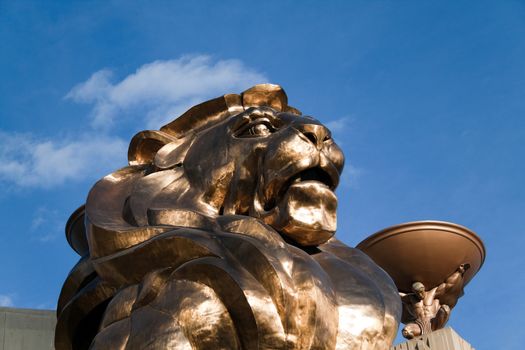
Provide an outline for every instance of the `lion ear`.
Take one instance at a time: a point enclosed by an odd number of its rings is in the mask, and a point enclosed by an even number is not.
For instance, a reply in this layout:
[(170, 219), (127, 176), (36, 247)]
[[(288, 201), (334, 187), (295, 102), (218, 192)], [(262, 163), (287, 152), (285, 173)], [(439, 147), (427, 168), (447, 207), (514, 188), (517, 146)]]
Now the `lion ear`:
[(280, 112), (286, 112), (298, 115), (302, 114), (299, 110), (288, 105), (288, 99), (285, 91), (281, 86), (274, 84), (258, 84), (241, 93), (243, 106), (245, 109), (252, 107), (269, 106)]
[(287, 108), (288, 99), (286, 94), (284, 90), (279, 85), (271, 84), (258, 84), (246, 90), (241, 94), (242, 98), (242, 103), (245, 109), (250, 107), (254, 107), (267, 106), (271, 107), (278, 111), (283, 111)]
[(132, 139), (128, 151), (128, 159), (129, 165), (141, 165), (151, 163), (153, 162), (158, 151), (165, 145), (177, 140), (175, 137), (167, 133), (160, 131), (155, 131), (147, 130), (137, 133)]
[(241, 103), (241, 96), (236, 94), (228, 94), (223, 96), (207, 101), (192, 107), (176, 119), (160, 128), (161, 131), (168, 133), (178, 138), (182, 138), (189, 133), (193, 133), (200, 129), (205, 128), (210, 124), (222, 121), (235, 114), (241, 113), (244, 109)]
[(167, 144), (160, 149), (155, 156), (154, 161), (155, 166), (161, 169), (167, 169), (183, 163), (186, 154), (194, 140), (194, 135), (189, 135), (185, 137), (180, 139), (179, 139)]

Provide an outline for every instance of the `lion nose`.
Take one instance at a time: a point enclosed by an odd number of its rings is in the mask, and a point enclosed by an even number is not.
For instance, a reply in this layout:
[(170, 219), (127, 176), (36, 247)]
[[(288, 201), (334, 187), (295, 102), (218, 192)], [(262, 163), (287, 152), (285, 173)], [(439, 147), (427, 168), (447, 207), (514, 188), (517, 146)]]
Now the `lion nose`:
[(318, 150), (322, 149), (324, 141), (330, 139), (331, 135), (329, 130), (325, 126), (316, 124), (301, 124), (294, 127), (299, 131), (311, 142), (315, 145)]

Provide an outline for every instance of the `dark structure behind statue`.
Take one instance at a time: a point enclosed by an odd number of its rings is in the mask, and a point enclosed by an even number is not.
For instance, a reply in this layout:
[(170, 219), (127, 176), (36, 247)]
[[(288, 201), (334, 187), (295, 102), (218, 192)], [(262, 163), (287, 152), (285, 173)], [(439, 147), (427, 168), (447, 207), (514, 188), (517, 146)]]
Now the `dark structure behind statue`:
[(255, 86), (239, 95), (229, 94), (197, 105), (158, 131), (143, 131), (132, 139), (129, 150), (129, 165), (108, 175), (95, 184), (84, 205), (72, 215), (67, 228), (69, 243), (82, 256), (65, 281), (58, 305), (58, 322), (55, 341), (57, 350), (78, 349), (388, 349), (396, 335), (401, 313), (401, 301), (392, 279), (365, 254), (335, 239), (337, 198), (334, 193), (345, 159), (325, 126), (288, 105), (285, 92), (277, 85), (264, 84)]

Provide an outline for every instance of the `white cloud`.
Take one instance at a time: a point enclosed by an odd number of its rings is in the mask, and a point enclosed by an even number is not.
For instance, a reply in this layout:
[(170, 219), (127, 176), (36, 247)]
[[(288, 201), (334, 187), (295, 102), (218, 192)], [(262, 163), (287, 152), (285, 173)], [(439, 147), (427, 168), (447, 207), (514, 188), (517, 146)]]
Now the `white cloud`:
[[(342, 148), (346, 147), (345, 141), (348, 137), (348, 135), (351, 131), (351, 127), (355, 120), (353, 117), (347, 116), (328, 121), (323, 124), (331, 131), (335, 141)], [(362, 168), (357, 167), (346, 158), (345, 164), (341, 178), (341, 183), (343, 187), (350, 188), (359, 188), (359, 181), (364, 171)], [(344, 153), (348, 156), (348, 151)]]
[(51, 241), (62, 235), (65, 218), (61, 217), (57, 210), (48, 209), (47, 207), (39, 207), (34, 213), (32, 222), (30, 230), (36, 240), (43, 243)]
[(353, 122), (353, 118), (349, 117), (342, 117), (337, 119), (328, 121), (329, 122), (324, 123), (326, 127), (332, 131), (332, 133), (336, 135), (341, 134), (347, 130)]
[(108, 128), (118, 115), (138, 109), (146, 111), (145, 116), (150, 120), (149, 124), (156, 128), (176, 117), (186, 109), (207, 99), (231, 92), (239, 92), (255, 84), (267, 82), (267, 78), (262, 74), (244, 65), (241, 61), (233, 59), (214, 61), (208, 56), (201, 55), (197, 56), (184, 56), (178, 59), (170, 60), (158, 60), (139, 67), (136, 72), (115, 83), (112, 82), (113, 73), (107, 69), (96, 72), (86, 81), (76, 86), (65, 97), (76, 102), (93, 104), (92, 117), (92, 126), (99, 128)]
[(8, 295), (4, 295), (0, 294), (0, 307), (11, 307), (14, 305), (13, 302), (12, 297)]
[(334, 133), (335, 133), (342, 130), (346, 127), (346, 118), (339, 118), (341, 119), (331, 120), (325, 123), (325, 126), (329, 129)]
[(120, 165), (125, 165), (125, 160), (128, 143), (118, 138), (103, 136), (84, 135), (73, 140), (39, 140), (27, 134), (10, 134), (0, 131), (0, 164), (0, 181), (16, 184), (21, 187), (50, 187), (62, 184), (66, 181), (100, 177), (110, 170), (114, 169)]
[[(127, 149), (129, 141), (111, 135), (109, 131), (114, 119), (135, 113), (145, 116), (137, 125), (139, 129), (156, 129), (181, 114), (190, 107), (207, 99), (231, 92), (239, 92), (255, 84), (268, 81), (265, 76), (246, 66), (240, 61), (235, 59), (214, 61), (208, 56), (184, 56), (178, 59), (152, 62), (139, 67), (136, 71), (119, 81), (114, 81), (112, 72), (106, 69), (96, 72), (86, 81), (77, 85), (65, 97), (79, 103), (93, 104), (91, 127), (82, 135), (70, 139), (56, 138), (39, 139), (30, 134), (12, 134), (0, 131), (0, 183), (10, 183), (20, 187), (42, 187), (47, 188), (60, 185), (68, 181), (74, 181), (100, 177), (126, 164)], [(95, 130), (101, 128), (106, 129), (105, 134)], [(52, 235), (48, 236), (41, 239), (52, 239)]]
[(41, 303), (37, 304), (33, 307), (31, 308), (42, 310), (52, 310), (56, 308), (56, 302), (43, 302), (45, 303)]
[(356, 167), (347, 160), (344, 167), (343, 172), (341, 176), (341, 180), (340, 181), (343, 187), (357, 189), (355, 188), (359, 188), (359, 180), (363, 173), (363, 169)]

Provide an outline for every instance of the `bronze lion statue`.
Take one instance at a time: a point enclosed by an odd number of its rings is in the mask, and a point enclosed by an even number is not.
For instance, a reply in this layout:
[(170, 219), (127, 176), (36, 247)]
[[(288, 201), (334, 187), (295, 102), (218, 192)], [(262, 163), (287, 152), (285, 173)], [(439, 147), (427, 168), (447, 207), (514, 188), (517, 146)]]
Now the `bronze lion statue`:
[(158, 131), (142, 131), (132, 139), (128, 152), (129, 165), (100, 179), (91, 190), (85, 204), (72, 215), (66, 227), (68, 241), (82, 257), (65, 281), (58, 304), (58, 320), (55, 342), (56, 349), (388, 349), (396, 335), (401, 312), (401, 304), (397, 289), (390, 277), (361, 251), (347, 246), (335, 239), (337, 198), (334, 193), (344, 164), (343, 154), (332, 138), (329, 130), (317, 120), (288, 105), (286, 93), (278, 85), (260, 84), (238, 94), (229, 94), (197, 105)]

